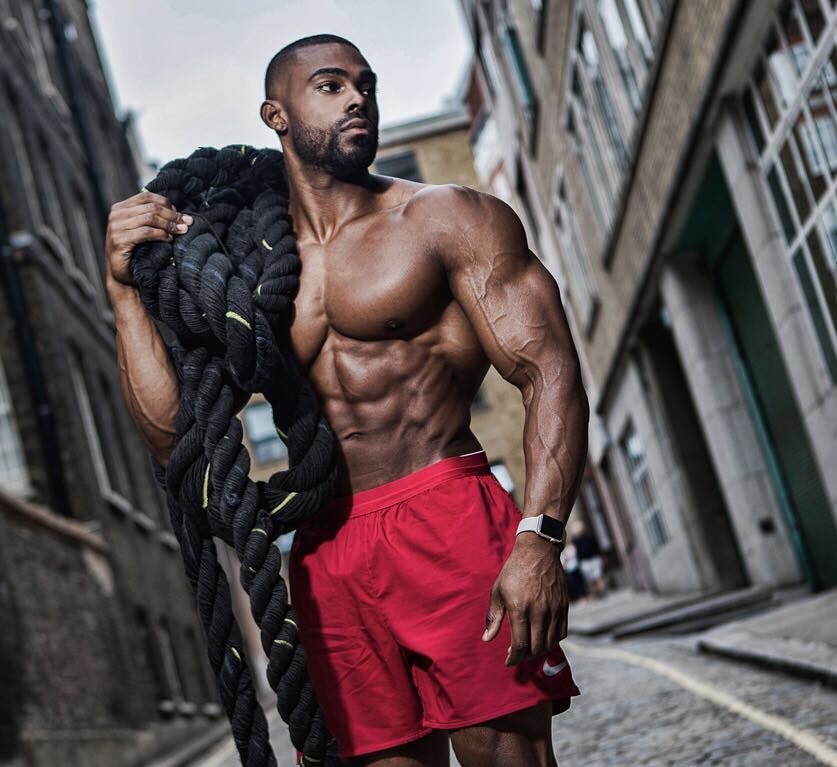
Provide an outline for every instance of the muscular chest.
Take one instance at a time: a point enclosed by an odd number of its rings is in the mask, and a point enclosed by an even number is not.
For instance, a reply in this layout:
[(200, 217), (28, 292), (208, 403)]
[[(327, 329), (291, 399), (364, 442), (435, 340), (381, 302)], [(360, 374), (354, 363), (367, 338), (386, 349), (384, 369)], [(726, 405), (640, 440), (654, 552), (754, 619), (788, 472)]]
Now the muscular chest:
[(421, 237), (381, 227), (376, 231), (371, 227), (360, 233), (341, 237), (327, 246), (301, 244), (302, 269), (291, 334), (294, 350), (301, 362), (308, 365), (313, 362), (331, 332), (362, 341), (372, 341), (413, 337), (432, 325), (450, 299), (444, 272)]

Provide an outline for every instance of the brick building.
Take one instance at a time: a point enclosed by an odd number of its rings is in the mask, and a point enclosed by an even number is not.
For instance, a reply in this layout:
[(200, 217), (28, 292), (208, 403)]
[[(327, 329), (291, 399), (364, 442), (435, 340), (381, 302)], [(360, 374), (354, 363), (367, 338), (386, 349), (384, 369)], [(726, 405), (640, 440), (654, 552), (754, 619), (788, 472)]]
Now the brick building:
[(114, 328), (103, 281), (103, 238), (109, 204), (136, 191), (139, 185), (125, 125), (116, 118), (84, 0), (0, 0), (0, 373), (0, 617), (0, 765), (132, 765), (167, 743), (203, 728), (220, 713), (189, 586), (147, 454), (122, 403), (115, 361)]
[(462, 0), (477, 55), (470, 105), (475, 119), (474, 154), (481, 180), (520, 211), (536, 250), (559, 281), (580, 351), (591, 404), (590, 466), (579, 504), (604, 511), (632, 584), (664, 591), (717, 590), (750, 583), (778, 587), (804, 581), (813, 589), (836, 585), (837, 458), (834, 435), (837, 431), (837, 214), (834, 170), (837, 165), (837, 10), (826, 0)]

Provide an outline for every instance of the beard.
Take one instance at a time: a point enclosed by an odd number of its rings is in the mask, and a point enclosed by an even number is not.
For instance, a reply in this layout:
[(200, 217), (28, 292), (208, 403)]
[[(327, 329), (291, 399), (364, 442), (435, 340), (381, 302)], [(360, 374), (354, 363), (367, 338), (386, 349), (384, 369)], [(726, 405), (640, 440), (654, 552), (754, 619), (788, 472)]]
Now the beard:
[[(341, 134), (339, 123), (330, 129), (320, 128), (305, 124), (292, 124), (290, 130), (291, 139), (297, 155), (306, 166), (327, 172), (334, 177), (343, 179), (350, 178), (367, 169), (374, 160), (378, 146), (378, 129), (370, 123), (370, 132), (366, 135)], [(343, 121), (344, 123), (357, 116), (352, 116)]]

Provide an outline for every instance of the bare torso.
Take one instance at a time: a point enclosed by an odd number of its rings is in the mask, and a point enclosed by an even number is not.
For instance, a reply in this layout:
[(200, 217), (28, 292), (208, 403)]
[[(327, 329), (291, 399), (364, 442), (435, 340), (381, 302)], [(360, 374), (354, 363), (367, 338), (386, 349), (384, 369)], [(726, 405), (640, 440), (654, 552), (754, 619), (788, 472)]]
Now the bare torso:
[(298, 242), (303, 265), (291, 333), (294, 350), (322, 400), (325, 414), (335, 433), (346, 466), (340, 494), (363, 491), (415, 471), (439, 459), (481, 449), (470, 428), (470, 406), (489, 365), (471, 325), (459, 304), (453, 298), (438, 253), (439, 243), (433, 232), (432, 217), (454, 216), (454, 211), (434, 210), (433, 188), (398, 180), (379, 195), (376, 208), (344, 225), (328, 243)]

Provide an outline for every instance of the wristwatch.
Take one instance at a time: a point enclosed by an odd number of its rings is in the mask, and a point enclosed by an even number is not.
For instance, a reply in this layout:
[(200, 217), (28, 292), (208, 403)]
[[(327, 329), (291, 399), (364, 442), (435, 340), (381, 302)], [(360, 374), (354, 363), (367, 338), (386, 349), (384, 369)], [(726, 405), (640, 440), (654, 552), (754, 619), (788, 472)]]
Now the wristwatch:
[(553, 517), (543, 514), (536, 516), (523, 518), (519, 524), (517, 530), (517, 535), (523, 532), (533, 532), (555, 544), (563, 548), (565, 541), (565, 528), (564, 523)]

